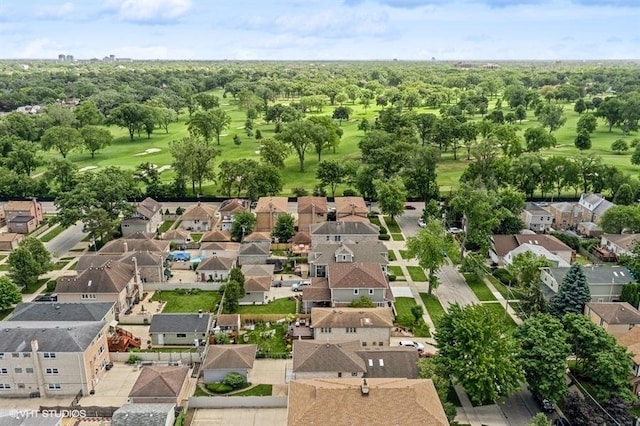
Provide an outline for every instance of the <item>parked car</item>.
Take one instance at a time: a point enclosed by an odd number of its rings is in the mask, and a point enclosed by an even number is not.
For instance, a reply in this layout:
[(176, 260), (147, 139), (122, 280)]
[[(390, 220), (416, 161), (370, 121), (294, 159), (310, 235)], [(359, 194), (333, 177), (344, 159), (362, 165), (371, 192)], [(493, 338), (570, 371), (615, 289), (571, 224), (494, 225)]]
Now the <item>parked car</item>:
[(408, 210), (416, 210), (416, 207), (411, 205), (405, 205), (405, 209)]
[(423, 352), (425, 348), (424, 345), (419, 342), (407, 340), (404, 340), (399, 342), (400, 347), (401, 346), (412, 347), (416, 348), (419, 352)]
[(569, 421), (566, 418), (560, 417), (553, 420), (553, 426), (570, 426), (570, 425)]
[(57, 302), (58, 298), (57, 294), (50, 294), (48, 295), (44, 294), (46, 295), (41, 295), (36, 297), (34, 300), (34, 301), (39, 302)]
[(452, 234), (458, 234), (463, 232), (462, 229), (455, 227), (450, 227), (449, 229), (448, 227), (448, 232)]
[(299, 292), (303, 290), (303, 287), (312, 285), (310, 281), (299, 281), (293, 284), (292, 285), (292, 291), (297, 292)]
[(421, 229), (422, 228), (426, 227), (426, 223), (424, 219), (420, 218), (418, 221), (418, 225)]
[(546, 398), (538, 394), (534, 393), (532, 394), (540, 406), (543, 410), (544, 411), (550, 413), (555, 411), (555, 407), (553, 403)]

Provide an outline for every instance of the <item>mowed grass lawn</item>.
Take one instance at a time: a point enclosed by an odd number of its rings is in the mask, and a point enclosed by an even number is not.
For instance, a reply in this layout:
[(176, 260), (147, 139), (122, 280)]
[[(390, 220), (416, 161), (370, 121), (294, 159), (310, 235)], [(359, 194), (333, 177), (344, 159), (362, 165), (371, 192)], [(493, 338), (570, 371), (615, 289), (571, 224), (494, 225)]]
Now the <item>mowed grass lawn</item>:
[(402, 270), (400, 266), (399, 266), (391, 265), (393, 266), (388, 266), (388, 268), (389, 272), (397, 277), (403, 277), (404, 275)]
[(51, 241), (54, 238), (63, 232), (63, 231), (67, 228), (60, 225), (56, 225), (50, 229), (40, 236), (37, 238), (43, 243)]
[(395, 302), (395, 306), (397, 313), (396, 323), (403, 327), (411, 329), (415, 337), (430, 337), (429, 328), (421, 317), (417, 323), (414, 322), (414, 317), (411, 311), (412, 307), (417, 305), (416, 301), (412, 298), (406, 297), (398, 297)]
[(439, 300), (435, 295), (430, 295), (427, 293), (419, 293), (422, 300), (433, 323), (437, 326), (438, 321), (446, 314), (446, 312)]
[(464, 276), (465, 280), (471, 289), (480, 301), (495, 301), (496, 299), (492, 292), (482, 280), (475, 274), (469, 273), (465, 273)]
[(293, 299), (285, 298), (281, 298), (264, 305), (240, 305), (235, 313), (242, 314), (283, 314), (296, 313), (296, 301)]
[(153, 301), (161, 300), (166, 302), (164, 307), (161, 313), (194, 313), (200, 310), (204, 312), (215, 312), (215, 308), (222, 298), (218, 291), (200, 291), (194, 294), (181, 294), (175, 291), (169, 291), (163, 290), (161, 291), (156, 291), (151, 299)]
[(421, 267), (417, 266), (407, 266), (407, 269), (409, 273), (412, 280), (415, 281), (427, 282), (427, 277), (424, 271)]
[[(89, 152), (73, 151), (66, 157), (76, 164), (79, 169), (89, 167), (102, 168), (114, 165), (133, 171), (140, 163), (149, 162), (161, 167), (170, 165), (173, 161), (169, 151), (169, 142), (188, 136), (187, 126), (188, 116), (185, 109), (180, 115), (177, 122), (170, 124), (168, 133), (161, 129), (155, 129), (150, 139), (144, 134), (131, 141), (126, 129), (113, 126), (108, 127), (114, 137), (113, 144), (100, 151), (92, 158)], [(233, 98), (223, 99), (221, 89), (211, 92), (220, 98), (221, 106), (232, 118), (231, 126), (221, 134), (219, 149), (221, 154), (216, 158), (216, 167), (221, 161), (242, 158), (259, 159), (260, 141), (246, 135), (243, 129), (246, 115)], [(372, 124), (381, 108), (375, 107), (364, 110), (361, 105), (346, 103), (353, 110), (350, 119), (342, 123), (343, 136), (335, 152), (325, 149), (320, 160), (335, 160), (340, 161), (360, 159), (358, 144), (365, 134), (356, 127), (364, 117)], [(611, 134), (603, 120), (598, 119), (598, 127), (591, 137), (592, 148), (586, 152), (602, 156), (603, 163), (616, 166), (626, 174), (637, 174), (638, 168), (630, 164), (632, 149), (623, 154), (616, 154), (611, 149), (611, 143), (620, 138), (630, 143), (639, 133), (634, 133), (624, 136), (620, 128), (614, 128)], [(315, 176), (319, 161), (316, 155), (308, 151), (305, 160), (305, 172), (300, 172), (298, 158), (293, 152), (284, 162), (282, 195), (291, 195), (293, 188), (301, 187), (311, 191), (317, 183)], [(567, 119), (565, 124), (553, 133), (557, 141), (557, 146), (540, 151), (542, 156), (547, 157), (555, 155), (573, 157), (579, 152), (574, 143), (579, 115), (573, 111), (573, 104), (561, 104), (564, 108), (564, 113)], [(461, 174), (472, 160), (467, 160), (465, 150), (461, 148), (455, 161), (451, 151), (442, 153), (437, 169), (437, 179), (441, 193), (445, 194), (458, 187)], [(253, 131), (260, 130), (264, 138), (274, 137), (274, 123), (265, 123), (262, 117), (254, 120)], [(521, 137), (527, 128), (540, 126), (532, 110), (527, 110), (527, 120), (515, 124)], [(212, 182), (204, 182), (203, 195), (220, 194), (219, 188)], [(306, 118), (318, 115), (331, 115), (336, 106), (326, 105), (320, 113), (307, 113)], [(438, 109), (422, 108), (413, 109), (415, 113), (433, 113), (440, 116)], [(163, 181), (170, 181), (175, 173), (169, 169), (160, 174)], [(241, 138), (241, 144), (237, 147), (233, 142), (234, 134)], [(335, 195), (340, 195), (347, 186), (341, 183)], [(45, 154), (48, 158), (59, 157), (58, 153), (52, 151)], [(482, 120), (482, 116), (477, 114), (468, 118), (473, 121)], [(388, 223), (391, 233), (399, 233), (392, 224)], [(495, 98), (490, 100), (490, 112), (495, 107)], [(274, 102), (287, 104), (292, 101), (279, 99)], [(43, 164), (35, 173), (43, 172), (47, 168)], [(568, 190), (563, 195), (574, 196), (573, 190)], [(507, 108), (504, 113), (513, 112)]]

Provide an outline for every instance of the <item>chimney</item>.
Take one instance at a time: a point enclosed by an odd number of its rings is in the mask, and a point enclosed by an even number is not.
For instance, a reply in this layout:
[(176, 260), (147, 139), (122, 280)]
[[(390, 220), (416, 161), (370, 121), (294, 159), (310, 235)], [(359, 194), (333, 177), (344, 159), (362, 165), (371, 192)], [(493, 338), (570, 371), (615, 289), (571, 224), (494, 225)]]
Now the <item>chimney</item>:
[(198, 317), (201, 318), (203, 318), (203, 310), (201, 309), (199, 309), (198, 313)]
[(369, 394), (370, 389), (369, 388), (366, 379), (363, 379), (363, 383), (360, 388), (361, 388), (361, 392), (362, 396), (368, 396)]
[(128, 251), (128, 244), (126, 240), (125, 240), (123, 244), (124, 252), (127, 253)]

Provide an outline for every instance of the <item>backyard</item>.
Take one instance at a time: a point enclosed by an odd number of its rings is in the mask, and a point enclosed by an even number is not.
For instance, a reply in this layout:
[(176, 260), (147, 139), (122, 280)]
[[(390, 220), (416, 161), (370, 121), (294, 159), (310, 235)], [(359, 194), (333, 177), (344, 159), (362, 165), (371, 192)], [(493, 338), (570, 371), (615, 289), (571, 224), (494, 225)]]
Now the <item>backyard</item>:
[(201, 310), (205, 312), (214, 312), (221, 299), (220, 293), (216, 291), (204, 291), (197, 289), (186, 290), (156, 291), (150, 300), (153, 301), (159, 301), (161, 300), (165, 302), (162, 313), (195, 313)]
[(430, 333), (428, 327), (421, 317), (417, 323), (414, 322), (414, 317), (410, 309), (417, 304), (413, 298), (405, 297), (398, 297), (395, 302), (395, 306), (397, 313), (396, 323), (401, 326), (413, 332), (414, 336), (419, 337), (430, 337)]
[(276, 358), (288, 358), (291, 347), (287, 344), (286, 339), (287, 325), (284, 323), (279, 323), (259, 322), (254, 325), (254, 329), (246, 332), (240, 336), (239, 341), (246, 344), (257, 344), (257, 350), (256, 357), (259, 358), (271, 357)]
[(296, 313), (296, 300), (293, 298), (280, 298), (263, 305), (240, 305), (235, 313), (248, 315), (255, 314), (292, 314)]

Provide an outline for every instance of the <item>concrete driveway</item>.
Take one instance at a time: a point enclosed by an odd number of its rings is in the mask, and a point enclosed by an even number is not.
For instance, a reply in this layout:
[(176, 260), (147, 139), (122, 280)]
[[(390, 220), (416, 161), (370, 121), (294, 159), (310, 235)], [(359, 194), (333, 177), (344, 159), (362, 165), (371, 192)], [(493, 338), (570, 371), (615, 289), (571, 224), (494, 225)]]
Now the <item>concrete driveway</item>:
[(285, 374), (287, 363), (291, 361), (287, 359), (256, 359), (253, 366), (248, 375), (248, 381), (257, 384), (272, 384), (276, 385), (281, 384), (286, 384), (285, 378)]
[(196, 426), (249, 426), (253, 425), (257, 426), (270, 425), (287, 425), (287, 408), (243, 408), (241, 409), (197, 409), (194, 415), (191, 425)]
[(112, 406), (119, 407), (127, 403), (128, 396), (141, 372), (137, 367), (123, 363), (114, 363), (113, 368), (105, 374), (95, 388), (95, 394), (80, 398), (80, 404), (84, 406)]

